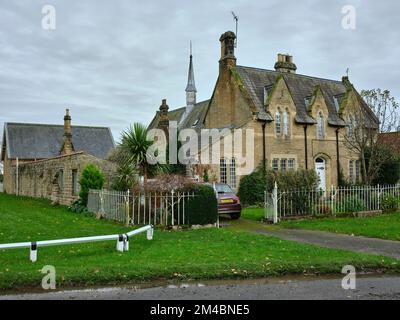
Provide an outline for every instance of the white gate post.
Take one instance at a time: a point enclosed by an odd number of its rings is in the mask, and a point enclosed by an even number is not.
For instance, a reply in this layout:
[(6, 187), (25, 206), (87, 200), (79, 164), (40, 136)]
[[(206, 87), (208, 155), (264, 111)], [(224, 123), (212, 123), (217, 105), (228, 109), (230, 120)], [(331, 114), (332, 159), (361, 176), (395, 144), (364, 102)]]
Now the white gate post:
[(378, 205), (377, 209), (380, 210), (380, 197), (381, 193), (380, 190), (380, 186), (378, 183), (377, 188), (378, 192), (377, 193), (377, 199), (378, 197), (377, 201), (377, 205)]
[(129, 207), (130, 209), (129, 204), (130, 195), (130, 191), (128, 188), (127, 193), (125, 201), (125, 212), (126, 226), (128, 227), (130, 222)]
[(174, 190), (171, 190), (171, 221), (173, 227), (174, 225)]
[(31, 262), (36, 262), (37, 260), (37, 246), (36, 242), (32, 242), (31, 244), (30, 253), (30, 258)]
[(273, 192), (273, 222), (275, 225), (278, 221), (278, 191), (277, 182), (275, 181)]
[(152, 226), (151, 228), (147, 230), (147, 240), (152, 240), (153, 238), (154, 227)]
[(124, 237), (121, 233), (118, 238), (116, 247), (117, 251), (122, 252), (124, 251)]

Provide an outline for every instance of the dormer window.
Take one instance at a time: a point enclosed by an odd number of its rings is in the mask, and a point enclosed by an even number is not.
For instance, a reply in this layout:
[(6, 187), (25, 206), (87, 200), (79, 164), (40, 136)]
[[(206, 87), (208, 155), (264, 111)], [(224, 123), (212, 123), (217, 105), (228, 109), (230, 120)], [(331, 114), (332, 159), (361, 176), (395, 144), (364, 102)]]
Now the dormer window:
[(317, 117), (317, 138), (320, 139), (324, 139), (325, 137), (325, 132), (324, 119), (323, 115), (321, 111), (319, 111)]
[(269, 93), (270, 95), (273, 85), (269, 85), (265, 87), (264, 88), (264, 94), (263, 92), (264, 100), (264, 105), (267, 105), (268, 103)]
[(338, 98), (339, 97), (335, 96), (333, 97), (334, 101), (335, 108), (338, 113), (340, 106), (338, 99)]
[(338, 94), (334, 96), (333, 97), (335, 108), (338, 113), (340, 109), (340, 105), (345, 95), (343, 92), (342, 94)]
[(312, 98), (311, 96), (307, 96), (309, 97), (305, 97), (304, 100), (306, 109), (308, 109), (310, 105)]
[(353, 136), (354, 132), (355, 121), (354, 121), (352, 116), (349, 116), (348, 118), (347, 133), (349, 137)]

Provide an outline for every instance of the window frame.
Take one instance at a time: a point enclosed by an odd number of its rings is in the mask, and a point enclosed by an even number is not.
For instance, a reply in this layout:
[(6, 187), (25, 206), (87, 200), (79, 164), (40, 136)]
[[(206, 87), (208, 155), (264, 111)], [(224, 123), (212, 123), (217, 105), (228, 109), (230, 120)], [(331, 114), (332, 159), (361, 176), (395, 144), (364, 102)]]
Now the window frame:
[(317, 115), (317, 139), (321, 140), (325, 139), (325, 129), (324, 116), (322, 112), (323, 111), (319, 111)]
[(78, 170), (76, 169), (72, 169), (71, 172), (71, 179), (72, 185), (71, 192), (73, 196), (77, 196), (78, 194)]
[(352, 183), (354, 183), (354, 160), (349, 160), (349, 181)]
[(275, 130), (276, 136), (278, 136), (282, 135), (282, 115), (280, 111), (278, 110), (275, 114)]
[(295, 171), (296, 163), (296, 159), (294, 158), (289, 158), (287, 164), (287, 170), (290, 171)]
[(64, 171), (63, 169), (59, 169), (58, 174), (58, 186), (60, 191), (63, 191), (64, 189)]
[(360, 164), (360, 160), (355, 160), (355, 166), (354, 164), (355, 173), (354, 171), (355, 175), (354, 177), (355, 179), (355, 183), (358, 183), (360, 180), (360, 176), (361, 170), (360, 172), (361, 167)]
[(272, 159), (272, 163), (271, 165), (272, 169), (274, 172), (278, 172), (279, 170), (279, 158), (274, 158)]
[(279, 162), (280, 166), (280, 171), (287, 171), (287, 158), (281, 158)]
[(283, 135), (288, 136), (289, 136), (289, 114), (287, 110), (286, 109), (283, 113), (282, 119), (283, 129), (282, 131)]
[(220, 158), (220, 182), (223, 183), (227, 184), (227, 162), (225, 158)]
[(236, 160), (233, 156), (230, 160), (229, 167), (229, 178), (230, 182), (229, 184), (232, 189), (236, 189), (237, 185), (236, 165)]

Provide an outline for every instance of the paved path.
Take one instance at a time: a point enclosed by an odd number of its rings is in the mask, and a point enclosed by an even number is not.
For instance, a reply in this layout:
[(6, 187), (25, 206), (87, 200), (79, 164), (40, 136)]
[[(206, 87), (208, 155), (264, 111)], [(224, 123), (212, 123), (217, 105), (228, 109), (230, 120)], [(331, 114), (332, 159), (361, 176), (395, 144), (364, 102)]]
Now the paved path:
[(219, 285), (189, 284), (142, 289), (132, 288), (110, 288), (90, 290), (80, 290), (30, 294), (0, 296), (0, 300), (17, 299), (39, 300), (43, 299), (60, 300), (67, 299), (71, 300), (76, 299), (90, 300), (95, 299), (99, 300), (108, 299), (127, 300), (132, 299), (139, 300), (144, 299), (155, 300), (183, 300), (188, 299), (199, 300), (220, 299), (239, 300), (282, 300), (287, 299), (294, 300), (298, 299), (313, 300), (346, 299), (362, 300), (383, 299), (400, 299), (400, 277), (386, 277), (356, 278), (356, 290), (344, 290), (341, 285), (342, 278), (324, 279), (314, 277), (308, 280), (295, 280), (263, 279), (253, 280), (255, 283), (237, 283)]
[(238, 221), (239, 227), (243, 226), (243, 229), (255, 233), (277, 237), (282, 239), (312, 244), (326, 247), (346, 250), (365, 253), (382, 255), (400, 259), (400, 241), (395, 241), (347, 235), (321, 231), (294, 229), (283, 229), (275, 228), (273, 229), (260, 223), (247, 220), (243, 220), (239, 223)]

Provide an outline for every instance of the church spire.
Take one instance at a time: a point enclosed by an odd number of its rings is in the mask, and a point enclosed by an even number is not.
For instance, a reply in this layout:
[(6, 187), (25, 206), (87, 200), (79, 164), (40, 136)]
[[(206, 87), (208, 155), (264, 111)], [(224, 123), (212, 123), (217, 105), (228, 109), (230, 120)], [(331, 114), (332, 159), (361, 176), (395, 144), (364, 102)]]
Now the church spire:
[(186, 107), (185, 111), (180, 120), (179, 123), (181, 125), (193, 109), (196, 103), (196, 93), (197, 91), (195, 85), (194, 77), (193, 64), (192, 48), (192, 44), (190, 41), (190, 58), (188, 76), (188, 81), (186, 89), (185, 88), (186, 94)]
[(190, 59), (188, 75), (188, 81), (187, 86), (185, 91), (188, 92), (197, 92), (195, 85), (194, 74), (193, 65), (192, 46), (192, 42), (190, 42)]

